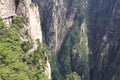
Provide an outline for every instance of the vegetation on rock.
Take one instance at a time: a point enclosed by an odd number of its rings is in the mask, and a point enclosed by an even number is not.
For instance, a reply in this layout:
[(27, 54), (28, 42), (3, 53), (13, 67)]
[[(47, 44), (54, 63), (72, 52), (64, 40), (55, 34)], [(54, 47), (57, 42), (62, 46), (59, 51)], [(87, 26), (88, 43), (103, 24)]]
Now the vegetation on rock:
[(72, 73), (68, 75), (67, 74), (65, 80), (81, 80), (81, 77), (79, 76), (78, 75), (76, 72), (74, 72)]
[[(16, 17), (14, 17), (13, 20), (12, 24), (10, 26), (6, 26), (2, 19), (0, 17), (0, 80), (48, 80), (47, 76), (45, 74), (45, 69), (46, 65), (45, 61), (45, 57), (44, 53), (47, 53), (48, 51), (48, 49), (44, 46), (42, 44), (38, 45), (43, 47), (39, 47), (38, 50), (29, 56), (25, 56), (25, 51), (27, 51), (26, 47), (31, 47), (27, 44), (30, 44), (28, 43), (23, 44), (27, 46), (22, 47), (24, 46), (21, 47), (21, 41), (19, 37), (20, 37), (20, 33), (19, 29), (23, 27), (23, 21), (24, 21), (22, 17), (18, 16)], [(41, 63), (38, 63), (38, 61), (40, 61), (41, 59)], [(43, 65), (40, 65), (41, 64)]]

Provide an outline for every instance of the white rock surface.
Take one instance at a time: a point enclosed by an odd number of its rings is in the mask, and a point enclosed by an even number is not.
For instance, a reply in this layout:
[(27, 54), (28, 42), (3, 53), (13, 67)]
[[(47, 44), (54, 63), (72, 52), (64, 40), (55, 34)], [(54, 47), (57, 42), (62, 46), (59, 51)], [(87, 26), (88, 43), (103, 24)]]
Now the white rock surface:
[(15, 14), (15, 7), (14, 0), (0, 0), (0, 17), (9, 16), (13, 14)]

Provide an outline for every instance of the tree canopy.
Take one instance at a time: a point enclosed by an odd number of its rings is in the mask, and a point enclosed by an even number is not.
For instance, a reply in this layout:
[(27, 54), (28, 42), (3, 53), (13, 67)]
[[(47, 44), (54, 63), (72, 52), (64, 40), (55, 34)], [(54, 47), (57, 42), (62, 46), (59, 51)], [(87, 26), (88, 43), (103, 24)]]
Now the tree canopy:
[(67, 74), (65, 80), (81, 80), (81, 77), (75, 72), (70, 73), (68, 76)]
[[(21, 17), (17, 17), (13, 18), (13, 23), (8, 26), (4, 23), (2, 19), (0, 17), (0, 80), (48, 80), (47, 76), (45, 74), (45, 69), (46, 65), (44, 60), (45, 58), (44, 54), (43, 53), (47, 51), (47, 49), (44, 45), (42, 48), (40, 48), (35, 52), (29, 56), (25, 56), (25, 52), (21, 45), (22, 44), (20, 38), (19, 39), (20, 35), (20, 28), (22, 28), (23, 24), (23, 18)], [(35, 64), (39, 57), (40, 61), (41, 59), (42, 65), (38, 67), (38, 66), (35, 65)], [(43, 44), (38, 45), (40, 46)], [(27, 44), (26, 44), (24, 45), (29, 45)]]

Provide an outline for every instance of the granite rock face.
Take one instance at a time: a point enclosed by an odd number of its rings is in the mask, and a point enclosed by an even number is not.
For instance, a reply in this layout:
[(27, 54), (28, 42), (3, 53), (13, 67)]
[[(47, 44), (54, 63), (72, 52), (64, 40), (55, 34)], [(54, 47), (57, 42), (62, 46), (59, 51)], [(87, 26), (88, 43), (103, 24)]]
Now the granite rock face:
[[(33, 2), (38, 4), (41, 17), (41, 21), (43, 34), (44, 38), (43, 38), (46, 43), (50, 49), (51, 50), (52, 62), (51, 60), (52, 72), (52, 79), (55, 80), (64, 80), (62, 79), (60, 79), (60, 75), (64, 78), (65, 76), (66, 75), (76, 71), (81, 77), (81, 74), (83, 78), (86, 76), (88, 76), (88, 69), (87, 71), (88, 67), (87, 63), (88, 61), (85, 56), (87, 56), (87, 49), (85, 50), (84, 48), (88, 47), (87, 42), (87, 37), (85, 29), (86, 29), (86, 14), (87, 0), (32, 0)], [(83, 70), (83, 66), (86, 66), (86, 69), (84, 68)], [(79, 49), (80, 47), (80, 51)], [(85, 64), (84, 62), (85, 60)], [(82, 63), (84, 64), (81, 64)], [(81, 70), (78, 70), (79, 69)]]
[(67, 0), (33, 0), (33, 2), (38, 4), (39, 5), (39, 9), (41, 16), (42, 26), (43, 34), (44, 32), (45, 41), (49, 47), (51, 49), (52, 53), (56, 53), (59, 48), (61, 45), (65, 36), (69, 30), (75, 22), (75, 20), (78, 16), (79, 19), (79, 16), (77, 15), (80, 11), (81, 5), (83, 3), (85, 3), (83, 2), (87, 0), (82, 1), (76, 0), (69, 0), (71, 1)]
[(90, 65), (90, 80), (119, 80), (120, 78), (120, 58), (119, 60), (120, 54), (120, 1), (118, 0), (89, 0), (88, 13), (88, 28), (89, 32), (88, 33), (89, 37), (88, 41), (90, 50), (90, 55), (89, 53), (90, 61), (89, 59)]
[(10, 1), (12, 0), (6, 0), (8, 1), (4, 0), (0, 0), (0, 16), (3, 17), (9, 16), (15, 14), (15, 7), (14, 0)]
[(11, 17), (15, 16), (16, 15), (15, 12), (16, 8), (15, 5), (15, 1), (13, 0), (14, 1), (9, 0), (5, 1), (6, 0), (0, 0), (0, 17), (3, 18), (3, 19), (6, 23), (7, 24), (11, 23), (12, 19), (11, 21)]
[[(31, 0), (0, 0), (0, 17), (4, 19), (8, 24), (12, 22), (12, 18), (17, 15), (23, 16), (26, 20), (26, 24), (25, 22), (24, 27), (21, 31), (22, 31), (23, 36), (20, 37), (24, 40), (29, 40), (29, 39), (33, 41), (33, 48), (31, 48), (28, 52), (29, 55), (33, 50), (33, 52), (37, 49), (37, 45), (36, 40), (39, 39), (41, 43), (43, 39), (44, 40), (50, 49), (52, 53), (52, 65), (53, 67), (51, 71), (50, 63), (47, 60), (47, 66), (45, 72), (48, 76), (50, 79), (51, 77), (51, 72), (53, 73), (52, 78), (53, 76), (53, 80), (59, 80), (58, 78), (58, 74), (62, 76), (63, 78), (68, 74), (75, 71), (80, 75), (83, 80), (88, 80), (89, 78), (89, 67), (90, 69), (90, 80), (119, 80), (120, 78), (120, 58), (119, 60), (120, 54), (120, 0)], [(30, 39), (29, 37), (28, 39), (24, 34), (26, 30), (28, 30)], [(89, 53), (89, 60), (90, 66), (88, 66), (88, 54), (86, 53)], [(44, 37), (42, 40), (42, 33)], [(37, 2), (38, 6), (36, 4)], [(88, 35), (87, 33), (88, 30)]]
[[(33, 47), (26, 52), (26, 56), (27, 56), (35, 51), (37, 51), (38, 47), (38, 41), (37, 43), (38, 39), (41, 44), (42, 42), (42, 33), (40, 19), (39, 10), (37, 4), (32, 3), (32, 1), (30, 0), (0, 0), (0, 18), (2, 18), (8, 25), (12, 23), (12, 19), (16, 16), (21, 16), (23, 17), (25, 21), (24, 20), (24, 25), (22, 29), (20, 29), (20, 36), (21, 42), (25, 42), (30, 41), (31, 43), (32, 45), (33, 43)], [(47, 60), (45, 72), (49, 79), (51, 79), (51, 68), (49, 63), (48, 60)]]
[[(11, 0), (13, 1), (9, 0), (5, 1), (6, 0), (0, 0), (0, 17), (4, 19), (2, 20), (5, 20), (8, 24), (12, 22), (11, 19), (15, 16), (20, 15), (18, 16), (22, 16), (26, 19), (27, 19), (26, 23), (25, 24), (26, 29), (30, 28), (28, 29), (30, 30), (28, 30), (30, 34), (32, 40), (35, 42), (35, 40), (39, 39), (41, 43), (42, 41), (42, 33), (40, 23), (40, 17), (37, 5), (32, 4), (31, 0)], [(32, 5), (31, 7), (29, 6)]]

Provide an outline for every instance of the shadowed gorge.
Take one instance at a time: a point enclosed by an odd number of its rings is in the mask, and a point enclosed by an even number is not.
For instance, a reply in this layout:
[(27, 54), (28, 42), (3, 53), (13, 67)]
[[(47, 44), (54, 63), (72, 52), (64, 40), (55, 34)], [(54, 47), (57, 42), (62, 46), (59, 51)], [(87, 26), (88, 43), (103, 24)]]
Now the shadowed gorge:
[(120, 78), (120, 58), (119, 60), (120, 54), (120, 0), (0, 0), (0, 80), (119, 80)]
[(119, 27), (120, 19), (120, 1), (118, 0), (108, 0), (110, 1), (102, 0), (91, 0), (89, 1), (88, 18), (88, 27), (89, 31), (88, 35), (89, 39), (88, 41), (90, 50), (90, 61), (89, 59), (90, 65), (90, 80), (119, 80), (120, 75), (120, 62), (119, 58), (120, 52), (120, 45), (119, 47), (120, 42), (119, 37), (120, 39), (119, 33), (120, 35), (120, 25)]

